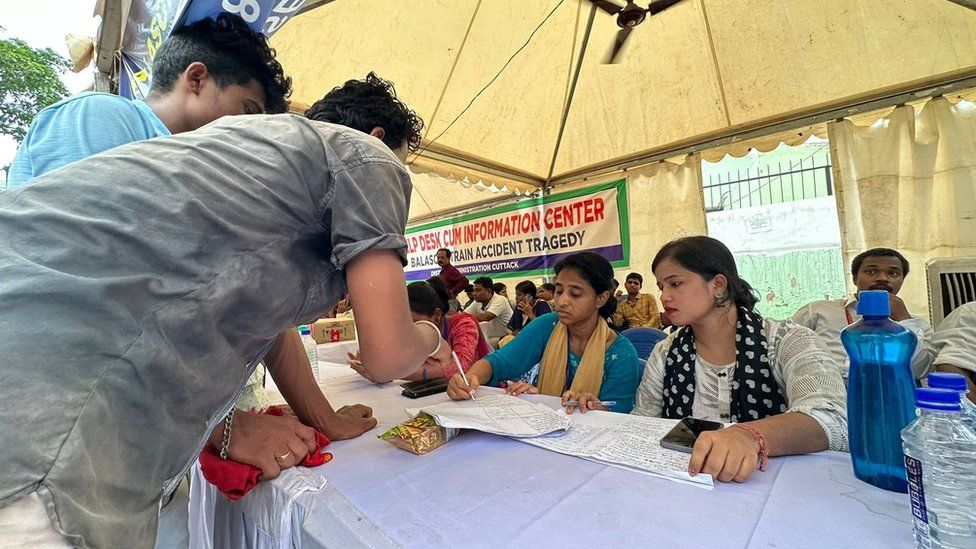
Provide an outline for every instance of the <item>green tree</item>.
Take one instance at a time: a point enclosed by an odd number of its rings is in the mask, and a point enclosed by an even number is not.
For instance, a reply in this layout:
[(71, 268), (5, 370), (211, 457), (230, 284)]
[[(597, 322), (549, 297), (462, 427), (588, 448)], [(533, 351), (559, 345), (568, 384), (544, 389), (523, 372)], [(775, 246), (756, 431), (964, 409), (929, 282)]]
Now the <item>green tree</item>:
[(58, 76), (70, 68), (70, 62), (49, 48), (35, 49), (18, 38), (0, 39), (0, 134), (10, 135), (18, 142), (22, 141), (33, 118), (40, 110), (68, 96), (68, 91)]

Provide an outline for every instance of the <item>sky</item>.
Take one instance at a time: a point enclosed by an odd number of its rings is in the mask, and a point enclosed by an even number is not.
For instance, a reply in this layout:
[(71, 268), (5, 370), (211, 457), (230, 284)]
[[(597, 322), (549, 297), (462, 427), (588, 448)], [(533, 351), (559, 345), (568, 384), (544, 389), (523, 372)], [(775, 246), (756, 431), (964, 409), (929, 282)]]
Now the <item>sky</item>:
[[(94, 36), (97, 31), (99, 18), (92, 16), (96, 0), (29, 0), (31, 1), (5, 2), (0, 12), (0, 24), (5, 30), (0, 33), (1, 38), (19, 38), (35, 48), (50, 48), (69, 59), (68, 50), (64, 39), (67, 34)], [(78, 74), (69, 72), (61, 77), (71, 94), (87, 89), (93, 82), (93, 69), (89, 68)], [(8, 136), (0, 136), (0, 167), (8, 165), (12, 160), (16, 151), (16, 142)], [(0, 171), (0, 189), (3, 185), (4, 174)]]

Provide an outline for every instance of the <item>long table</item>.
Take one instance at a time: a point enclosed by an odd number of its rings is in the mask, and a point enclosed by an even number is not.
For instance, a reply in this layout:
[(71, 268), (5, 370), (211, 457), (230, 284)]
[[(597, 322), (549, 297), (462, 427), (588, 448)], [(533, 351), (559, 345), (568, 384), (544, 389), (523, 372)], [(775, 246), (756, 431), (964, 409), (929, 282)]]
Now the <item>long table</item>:
[[(711, 491), (551, 452), (499, 436), (469, 431), (426, 456), (415, 456), (375, 437), (407, 417), (403, 409), (447, 400), (444, 394), (413, 400), (402, 397), (398, 384), (374, 385), (354, 374), (339, 358), (354, 344), (320, 345), (320, 368), (322, 389), (335, 406), (362, 403), (372, 406), (380, 425), (357, 439), (330, 444), (334, 459), (320, 468), (289, 473), (263, 485), (227, 510), (217, 520), (239, 520), (238, 512), (250, 523), (267, 521), (268, 509), (290, 497), (292, 505), (290, 542), (307, 547), (393, 546), (416, 547), (562, 547), (575, 545), (673, 547), (824, 547), (893, 548), (913, 546), (908, 496), (879, 490), (853, 477), (849, 455), (835, 452), (771, 459), (767, 472), (756, 472), (745, 484), (719, 484)], [(322, 483), (322, 488), (293, 496), (294, 478), (303, 474)], [(554, 397), (533, 397), (556, 408), (559, 402)]]

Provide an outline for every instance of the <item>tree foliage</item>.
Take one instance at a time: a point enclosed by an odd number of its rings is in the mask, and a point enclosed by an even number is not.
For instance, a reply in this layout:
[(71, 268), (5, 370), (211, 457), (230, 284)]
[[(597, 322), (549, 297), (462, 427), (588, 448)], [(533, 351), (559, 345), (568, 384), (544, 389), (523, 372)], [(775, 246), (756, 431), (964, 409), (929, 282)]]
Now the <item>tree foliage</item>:
[(0, 134), (10, 135), (19, 142), (23, 139), (34, 116), (42, 109), (68, 96), (68, 91), (58, 76), (70, 68), (70, 62), (49, 48), (37, 49), (31, 47), (23, 41), (15, 38), (0, 39)]

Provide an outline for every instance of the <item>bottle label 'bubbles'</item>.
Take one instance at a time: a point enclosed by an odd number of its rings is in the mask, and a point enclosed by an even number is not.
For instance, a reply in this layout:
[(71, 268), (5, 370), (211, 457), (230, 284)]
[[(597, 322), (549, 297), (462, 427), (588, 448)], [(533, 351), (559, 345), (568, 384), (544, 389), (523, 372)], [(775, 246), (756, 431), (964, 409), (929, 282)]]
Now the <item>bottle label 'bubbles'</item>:
[(922, 465), (920, 461), (905, 454), (905, 460), (908, 482), (908, 491), (910, 496), (913, 518), (915, 547), (927, 549), (931, 547), (927, 512), (926, 508), (922, 478)]

